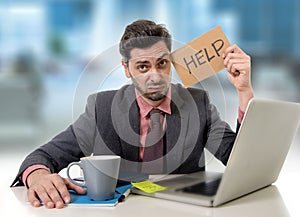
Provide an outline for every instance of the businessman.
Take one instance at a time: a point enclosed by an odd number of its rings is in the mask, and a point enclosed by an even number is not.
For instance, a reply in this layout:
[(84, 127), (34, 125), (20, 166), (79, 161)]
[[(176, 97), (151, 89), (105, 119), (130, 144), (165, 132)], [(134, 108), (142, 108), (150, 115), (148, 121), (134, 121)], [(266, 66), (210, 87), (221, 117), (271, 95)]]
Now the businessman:
[(230, 153), (238, 130), (248, 103), (253, 96), (253, 90), (251, 84), (251, 70), (250, 57), (246, 54), (236, 45), (229, 46), (222, 55), (230, 82), (235, 86), (239, 100), (238, 117), (236, 132), (232, 131), (227, 123), (221, 120), (216, 108), (210, 103), (208, 95), (204, 90), (193, 88), (185, 88), (178, 84), (171, 84), (171, 61), (169, 55), (171, 51), (171, 36), (165, 27), (148, 20), (138, 20), (127, 26), (119, 44), (119, 50), (122, 57), (122, 64), (126, 77), (132, 79), (132, 84), (123, 86), (118, 90), (100, 92), (89, 96), (85, 112), (65, 130), (51, 140), (28, 155), (22, 164), (18, 174), (12, 185), (25, 185), (28, 189), (27, 196), (33, 207), (41, 206), (40, 199), (47, 208), (61, 208), (71, 200), (67, 189), (72, 189), (81, 194), (87, 193), (84, 189), (74, 185), (66, 179), (59, 176), (58, 172), (72, 162), (79, 161), (81, 157), (90, 155), (113, 154), (121, 156), (122, 161), (120, 170), (122, 174), (131, 173), (145, 173), (149, 174), (166, 173), (189, 173), (204, 170), (205, 166), (203, 151), (205, 147), (226, 166)]

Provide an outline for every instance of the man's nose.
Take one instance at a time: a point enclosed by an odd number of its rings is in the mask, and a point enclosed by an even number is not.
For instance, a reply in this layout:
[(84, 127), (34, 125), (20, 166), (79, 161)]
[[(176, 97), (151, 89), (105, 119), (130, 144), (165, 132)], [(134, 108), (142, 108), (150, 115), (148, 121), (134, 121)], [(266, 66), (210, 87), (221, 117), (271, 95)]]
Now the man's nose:
[(149, 73), (150, 79), (153, 81), (157, 81), (161, 80), (161, 73), (155, 69), (152, 69)]

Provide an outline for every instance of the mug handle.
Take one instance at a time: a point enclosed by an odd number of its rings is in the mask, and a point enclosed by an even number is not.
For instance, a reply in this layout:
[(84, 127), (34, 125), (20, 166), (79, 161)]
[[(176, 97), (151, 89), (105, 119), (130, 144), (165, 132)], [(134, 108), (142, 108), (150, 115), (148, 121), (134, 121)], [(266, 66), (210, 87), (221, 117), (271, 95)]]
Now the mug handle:
[(84, 181), (82, 184), (82, 182), (78, 182), (71, 178), (69, 172), (70, 168), (75, 165), (78, 165), (82, 170), (81, 162), (73, 162), (68, 165), (66, 173), (68, 178), (70, 182), (78, 186), (84, 187), (86, 186)]

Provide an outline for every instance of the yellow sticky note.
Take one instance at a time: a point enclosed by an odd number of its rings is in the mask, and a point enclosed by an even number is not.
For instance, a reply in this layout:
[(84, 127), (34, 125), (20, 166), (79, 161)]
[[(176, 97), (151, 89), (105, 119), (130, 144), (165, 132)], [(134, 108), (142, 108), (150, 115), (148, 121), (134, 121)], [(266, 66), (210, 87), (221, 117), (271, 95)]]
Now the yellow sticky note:
[(141, 182), (133, 182), (132, 185), (137, 188), (147, 193), (154, 193), (160, 191), (166, 190), (167, 188), (151, 182), (149, 181), (143, 181)]

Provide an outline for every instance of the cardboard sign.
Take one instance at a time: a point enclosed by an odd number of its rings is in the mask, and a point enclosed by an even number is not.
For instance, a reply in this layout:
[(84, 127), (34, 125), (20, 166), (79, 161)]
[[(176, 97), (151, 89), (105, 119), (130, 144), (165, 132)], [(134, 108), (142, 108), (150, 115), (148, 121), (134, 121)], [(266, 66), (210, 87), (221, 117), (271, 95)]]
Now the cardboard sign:
[(221, 27), (218, 26), (213, 29), (193, 40), (186, 45), (174, 51), (171, 55), (171, 59), (174, 66), (184, 85), (187, 87), (191, 86), (200, 81), (216, 73), (224, 68), (223, 60), (222, 55), (225, 49), (230, 46), (230, 44)]

